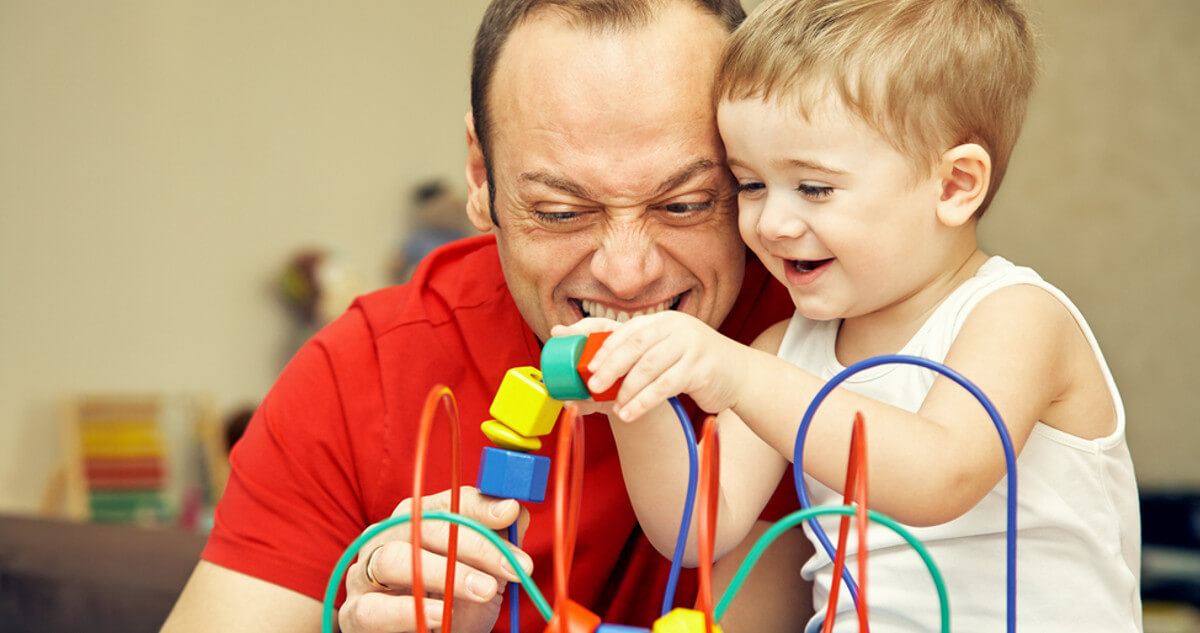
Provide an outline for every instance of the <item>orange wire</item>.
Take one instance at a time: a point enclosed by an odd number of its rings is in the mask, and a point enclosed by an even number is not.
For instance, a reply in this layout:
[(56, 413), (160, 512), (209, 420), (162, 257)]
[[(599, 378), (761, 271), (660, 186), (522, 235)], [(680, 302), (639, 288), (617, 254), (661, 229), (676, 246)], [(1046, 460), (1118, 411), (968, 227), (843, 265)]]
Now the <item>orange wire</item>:
[[(451, 449), (451, 497), (450, 512), (459, 513), (460, 475), (460, 459), (461, 447), (459, 431), (459, 418), (455, 399), (449, 388), (439, 384), (430, 391), (422, 411), (415, 454), (412, 499), (411, 528), (412, 564), (413, 572), (412, 587), (418, 633), (429, 633), (424, 613), (424, 588), (421, 559), (421, 499), (423, 490), (426, 452), (434, 414), (439, 400), (444, 401), (449, 421)], [(450, 524), (446, 570), (443, 598), (442, 630), (449, 631), (451, 624), (458, 536), (458, 524)]]
[(716, 430), (716, 418), (710, 415), (706, 418), (702, 432), (701, 459), (697, 494), (702, 504), (698, 525), (699, 587), (697, 606), (704, 613), (706, 633), (713, 633), (713, 601), (712, 578), (713, 553), (716, 527), (719, 473), (719, 437)]
[(868, 507), (868, 462), (867, 445), (865, 437), (865, 421), (861, 412), (856, 412), (856, 417), (852, 442), (857, 441), (858, 457), (858, 473), (856, 489), (857, 510), (855, 519), (858, 532), (858, 545), (857, 549), (859, 574), (858, 578), (859, 592), (858, 614), (860, 633), (868, 633), (869, 629), (867, 594), (867, 562), (869, 550), (867, 543), (867, 530), (869, 526)]
[[(853, 424), (843, 503), (849, 505), (853, 499), (857, 504), (855, 517), (858, 539), (857, 554), (858, 558), (859, 590), (857, 609), (860, 633), (866, 633), (869, 629), (866, 596), (866, 569), (868, 553), (866, 542), (868, 519), (867, 457), (865, 435), (865, 420), (859, 411)], [(821, 633), (831, 633), (836, 616), (836, 605), (844, 569), (850, 516), (843, 516), (840, 521), (838, 543), (825, 622)]]
[[(556, 595), (554, 608), (556, 618), (565, 625), (567, 616), (568, 586), (569, 571), (573, 561), (573, 551), (576, 539), (583, 460), (583, 429), (577, 406), (572, 404), (566, 407), (559, 433), (556, 455), (555, 488), (555, 532), (554, 565)], [(568, 480), (568, 466), (570, 470), (570, 494), (572, 498), (572, 506), (568, 512), (567, 506)], [(577, 434), (578, 440), (573, 442)]]

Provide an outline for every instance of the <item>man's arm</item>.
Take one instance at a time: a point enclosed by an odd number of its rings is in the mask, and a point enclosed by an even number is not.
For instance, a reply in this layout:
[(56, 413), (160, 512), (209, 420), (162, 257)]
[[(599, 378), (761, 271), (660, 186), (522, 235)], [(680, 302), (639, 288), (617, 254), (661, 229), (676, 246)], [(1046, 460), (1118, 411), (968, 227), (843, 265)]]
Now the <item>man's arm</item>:
[[(323, 612), (321, 602), (290, 589), (204, 561), (197, 566), (161, 632), (166, 633), (187, 633), (213, 630), (238, 632), (281, 631), (319, 631)], [(345, 572), (346, 599), (335, 620), (344, 633), (364, 633), (410, 631), (416, 630), (415, 602), (411, 596), (412, 570), (410, 531), (407, 524), (383, 531), (361, 550), (358, 561)], [(459, 531), (455, 576), (454, 629), (468, 633), (489, 631), (496, 621), (505, 584), (519, 577), (508, 569), (499, 551), (480, 535), (465, 529)], [(488, 497), (469, 487), (462, 488), (459, 513), (498, 531), (517, 521), (519, 541), (528, 525), (528, 514), (517, 502)], [(422, 523), (422, 564), (426, 587), (437, 592), (446, 569), (449, 531), (447, 522), (428, 520)], [(450, 509), (449, 490), (423, 497), (422, 511)], [(428, 597), (424, 602), (427, 623), (434, 628), (441, 624), (443, 601)], [(533, 561), (519, 549), (514, 554), (528, 573)], [(410, 499), (399, 503), (394, 514), (411, 512)], [(371, 565), (372, 584), (365, 569), (368, 560)]]
[(321, 604), (312, 598), (283, 587), (202, 560), (197, 565), (162, 629), (161, 633), (206, 633), (210, 631), (220, 631), (228, 633), (274, 631), (315, 631), (319, 629)]

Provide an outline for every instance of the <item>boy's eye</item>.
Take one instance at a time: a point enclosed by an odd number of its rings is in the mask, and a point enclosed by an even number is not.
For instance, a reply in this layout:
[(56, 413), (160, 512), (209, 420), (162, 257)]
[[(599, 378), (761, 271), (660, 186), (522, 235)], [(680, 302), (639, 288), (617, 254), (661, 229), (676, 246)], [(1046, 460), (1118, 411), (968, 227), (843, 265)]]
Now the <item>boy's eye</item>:
[(833, 192), (833, 187), (805, 184), (803, 183), (797, 186), (797, 190), (803, 195), (811, 199), (822, 199), (828, 197)]
[(763, 183), (759, 182), (747, 182), (743, 183), (738, 183), (737, 190), (738, 195), (747, 194), (760, 191), (765, 187)]

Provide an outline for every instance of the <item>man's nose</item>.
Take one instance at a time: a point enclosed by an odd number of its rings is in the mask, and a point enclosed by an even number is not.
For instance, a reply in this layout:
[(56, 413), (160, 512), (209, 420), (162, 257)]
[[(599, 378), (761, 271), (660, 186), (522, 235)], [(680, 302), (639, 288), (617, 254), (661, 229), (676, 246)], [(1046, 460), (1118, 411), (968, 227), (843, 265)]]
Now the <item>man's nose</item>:
[(591, 260), (591, 271), (594, 277), (606, 287), (617, 298), (629, 300), (637, 299), (659, 281), (664, 273), (664, 255), (653, 237), (640, 222), (632, 221), (609, 226)]
[(790, 200), (784, 195), (768, 195), (764, 202), (756, 224), (756, 230), (760, 237), (767, 241), (798, 238), (804, 235), (808, 230), (808, 225), (797, 207), (795, 201)]

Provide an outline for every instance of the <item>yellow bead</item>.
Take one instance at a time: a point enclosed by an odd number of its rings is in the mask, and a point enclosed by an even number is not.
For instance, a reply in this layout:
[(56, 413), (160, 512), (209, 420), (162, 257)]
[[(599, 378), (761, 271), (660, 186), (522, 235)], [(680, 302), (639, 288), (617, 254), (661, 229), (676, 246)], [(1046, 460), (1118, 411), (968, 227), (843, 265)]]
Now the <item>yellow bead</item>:
[(551, 398), (542, 380), (542, 373), (534, 367), (516, 367), (508, 370), (505, 375), (489, 410), (493, 418), (517, 433), (526, 437), (538, 437), (551, 432), (563, 405), (561, 401)]
[[(690, 609), (676, 608), (654, 622), (651, 633), (705, 633), (705, 618), (702, 612)], [(713, 633), (722, 633), (721, 628), (715, 622), (712, 628)]]
[(485, 436), (498, 446), (505, 449), (522, 452), (529, 452), (541, 449), (542, 443), (539, 439), (523, 436), (495, 420), (490, 420), (481, 424), (481, 430)]

